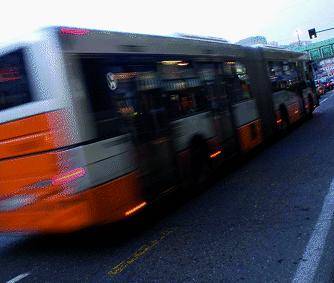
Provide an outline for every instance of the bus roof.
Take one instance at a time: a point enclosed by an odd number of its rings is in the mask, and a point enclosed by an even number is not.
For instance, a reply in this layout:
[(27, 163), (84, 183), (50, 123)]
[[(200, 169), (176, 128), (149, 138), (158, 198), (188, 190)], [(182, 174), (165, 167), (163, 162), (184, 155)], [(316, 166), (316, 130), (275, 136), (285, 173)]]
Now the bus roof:
[(94, 54), (101, 53), (132, 53), (155, 54), (168, 55), (166, 54), (177, 55), (212, 56), (245, 57), (247, 48), (224, 42), (214, 41), (210, 39), (200, 38), (189, 38), (178, 36), (162, 36), (142, 34), (117, 32), (86, 29), (82, 29), (67, 27), (57, 27), (63, 49), (66, 52)]
[(50, 34), (57, 35), (60, 39), (62, 50), (67, 53), (96, 54), (118, 53), (129, 54), (146, 54), (169, 55), (207, 56), (214, 57), (226, 57), (231, 59), (244, 58), (248, 56), (254, 59), (258, 53), (256, 50), (262, 50), (263, 58), (269, 60), (299, 60), (303, 58), (304, 54), (299, 52), (284, 50), (275, 48), (261, 47), (255, 48), (237, 45), (226, 42), (203, 38), (175, 36), (163, 36), (112, 31), (60, 26), (44, 28), (28, 40), (23, 41), (19, 43), (11, 44), (0, 48), (0, 55), (30, 44), (34, 40)]
[[(133, 53), (169, 55), (213, 56), (235, 58), (243, 58), (250, 54), (254, 55), (254, 48), (242, 46), (225, 42), (202, 37), (162, 36), (143, 34), (130, 33), (85, 29), (66, 27), (56, 27), (61, 40), (64, 52), (73, 53), (93, 54), (104, 53)], [(256, 49), (262, 50), (264, 58), (270, 60), (298, 60), (304, 55), (303, 53), (276, 48), (264, 47), (260, 47)]]
[(259, 48), (262, 49), (264, 59), (271, 60), (287, 60), (291, 59), (298, 60), (304, 60), (304, 53), (298, 52), (282, 49), (271, 47), (263, 47)]

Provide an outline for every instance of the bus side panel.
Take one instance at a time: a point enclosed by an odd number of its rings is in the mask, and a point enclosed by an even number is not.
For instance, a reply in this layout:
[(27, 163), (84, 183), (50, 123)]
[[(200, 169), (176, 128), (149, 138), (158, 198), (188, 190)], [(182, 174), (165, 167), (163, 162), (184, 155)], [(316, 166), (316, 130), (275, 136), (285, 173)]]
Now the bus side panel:
[(65, 151), (70, 164), (74, 168), (85, 168), (86, 173), (88, 176), (87, 183), (81, 182), (77, 188), (77, 192), (83, 191), (89, 188), (91, 188), (118, 178), (131, 172), (138, 168), (138, 166), (135, 149), (133, 143), (128, 135), (124, 135), (122, 136), (114, 137), (90, 143), (86, 145), (82, 145), (66, 150)]
[[(191, 165), (191, 160), (190, 147), (192, 142), (192, 138), (196, 135), (200, 135), (206, 142), (208, 146), (209, 152), (208, 151), (209, 156), (216, 153), (217, 155), (215, 159), (222, 156), (222, 152), (221, 141), (219, 141), (215, 130), (214, 120), (213, 120), (210, 112), (202, 113), (177, 120), (171, 123), (172, 127), (174, 146), (177, 152), (177, 161), (181, 176), (185, 178), (189, 177)], [(221, 153), (217, 154), (218, 150)]]
[(0, 232), (22, 232), (55, 233), (64, 232), (64, 233), (77, 230), (92, 225), (91, 213), (90, 209), (85, 201), (76, 195), (75, 197), (68, 197), (64, 198), (60, 201), (59, 199), (49, 200), (46, 199), (37, 203), (33, 206), (26, 206), (21, 209), (13, 211), (3, 212), (0, 215)]
[(235, 126), (238, 128), (246, 124), (259, 118), (259, 115), (257, 109), (256, 103), (254, 99), (250, 100), (248, 100), (232, 105), (235, 124)]
[[(222, 146), (221, 141), (216, 137), (214, 137), (207, 140), (206, 140), (208, 147), (209, 151), (208, 153), (208, 157), (211, 161), (211, 166), (213, 166), (213, 168), (217, 168), (222, 162), (224, 157), (225, 157), (225, 147)], [(179, 170), (180, 176), (184, 179), (182, 180), (187, 181), (191, 173), (191, 152), (190, 148), (187, 148), (177, 153), (177, 163)]]
[(58, 162), (58, 156), (54, 153), (48, 153), (46, 154), (39, 154), (22, 157), (0, 161), (0, 176), (1, 198), (13, 195), (13, 194), (36, 193), (36, 190), (30, 189), (33, 184), (38, 184), (45, 180), (50, 180), (59, 173)]
[[(66, 232), (80, 229), (87, 226), (119, 220), (133, 214), (132, 209), (140, 205), (146, 204), (143, 198), (143, 193), (139, 184), (138, 169), (130, 172), (120, 177), (94, 187), (90, 185), (91, 181), (89, 171), (83, 167), (73, 168), (73, 159), (69, 152), (59, 151), (6, 160), (0, 162), (1, 181), (0, 186), (7, 189), (2, 192), (0, 200), (0, 231), (27, 231), (50, 232)], [(88, 187), (82, 192), (83, 184)]]
[(238, 144), (236, 140), (235, 132), (233, 124), (231, 120), (231, 116), (232, 116), (230, 113), (225, 111), (226, 112), (219, 113), (214, 119), (215, 130), (217, 134), (217, 141), (219, 145), (212, 149), (212, 151), (217, 150), (221, 150), (222, 152), (220, 158), (228, 159), (235, 155), (238, 151)]
[(143, 191), (139, 183), (139, 176), (138, 169), (124, 176), (86, 191), (80, 194), (80, 198), (87, 200), (93, 222), (95, 224), (101, 224), (115, 221), (123, 219), (130, 215), (129, 212), (133, 208), (139, 205), (146, 203), (143, 198)]
[(202, 113), (177, 120), (171, 123), (172, 127), (173, 137), (175, 150), (179, 152), (180, 151), (184, 150), (189, 147), (192, 137), (196, 134), (202, 135), (204, 139), (208, 139), (213, 137), (216, 135), (215, 132), (213, 120), (210, 112)]
[(245, 152), (250, 150), (261, 143), (263, 142), (261, 121), (258, 114), (255, 100), (248, 100), (243, 102), (233, 105), (233, 111), (235, 123), (237, 129), (241, 150)]
[(246, 152), (250, 150), (258, 145), (262, 143), (263, 139), (262, 138), (262, 131), (261, 120), (256, 120), (254, 121), (239, 128), (238, 127), (238, 132), (240, 143), (241, 151)]
[(31, 155), (0, 161), (0, 186), (3, 190), (0, 199), (0, 231), (34, 231), (38, 232), (47, 231), (67, 231), (80, 228), (91, 222), (87, 209), (87, 205), (76, 196), (70, 194), (71, 190), (71, 184), (67, 183), (59, 183), (68, 180), (74, 181), (73, 174), (67, 176), (62, 173), (70, 170), (66, 155), (62, 152), (54, 151), (52, 152)]
[(75, 185), (74, 190), (82, 198), (86, 200), (91, 211), (91, 218), (94, 224), (114, 221), (126, 217), (125, 213), (132, 207), (144, 202), (144, 194), (140, 179), (136, 151), (132, 141), (129, 135), (124, 135), (102, 140), (86, 145), (79, 146), (65, 151), (72, 167), (85, 169), (86, 178), (82, 178), (80, 182)]

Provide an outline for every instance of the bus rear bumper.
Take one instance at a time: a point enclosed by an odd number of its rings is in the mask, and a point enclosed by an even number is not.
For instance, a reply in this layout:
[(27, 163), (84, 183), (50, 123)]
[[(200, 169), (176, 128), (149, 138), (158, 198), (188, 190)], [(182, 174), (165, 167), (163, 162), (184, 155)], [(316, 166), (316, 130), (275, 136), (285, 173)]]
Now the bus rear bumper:
[(7, 212), (2, 212), (0, 215), (0, 232), (25, 232), (48, 233), (60, 233), (69, 232), (81, 229), (88, 226), (91, 222), (89, 215), (89, 209), (86, 202), (82, 201), (64, 200), (52, 204), (48, 203), (29, 206), (18, 210)]
[(137, 172), (132, 172), (122, 177), (71, 196), (55, 196), (51, 199), (47, 199), (38, 201), (33, 204), (11, 211), (4, 211), (0, 212), (0, 232), (25, 232), (48, 233), (64, 233), (71, 232), (95, 225), (113, 222), (132, 216), (144, 208), (147, 204), (143, 197), (142, 190), (138, 183), (138, 177)]

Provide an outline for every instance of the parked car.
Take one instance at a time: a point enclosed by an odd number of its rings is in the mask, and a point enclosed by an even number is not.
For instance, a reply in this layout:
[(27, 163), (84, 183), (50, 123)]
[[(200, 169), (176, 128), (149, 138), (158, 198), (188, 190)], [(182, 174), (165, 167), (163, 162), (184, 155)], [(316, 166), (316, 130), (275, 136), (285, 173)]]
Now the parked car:
[(332, 80), (327, 81), (324, 85), (325, 89), (325, 91), (329, 91), (334, 89), (334, 81)]

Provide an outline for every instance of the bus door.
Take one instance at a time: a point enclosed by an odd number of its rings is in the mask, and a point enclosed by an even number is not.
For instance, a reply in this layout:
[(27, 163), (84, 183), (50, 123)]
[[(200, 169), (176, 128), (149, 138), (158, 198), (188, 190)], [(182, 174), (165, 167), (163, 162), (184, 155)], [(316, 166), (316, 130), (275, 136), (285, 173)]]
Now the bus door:
[(260, 144), (263, 140), (262, 133), (262, 126), (257, 107), (255, 99), (252, 97), (250, 87), (249, 79), (246, 68), (244, 65), (239, 62), (231, 61), (226, 61), (224, 64), (224, 79), (226, 83), (226, 88), (229, 94), (231, 100), (233, 117), (239, 141), (241, 151), (246, 152)]
[(140, 103), (140, 112), (139, 123), (136, 127), (137, 135), (137, 140), (140, 145), (140, 161), (145, 186), (149, 193), (153, 198), (162, 193), (167, 191), (175, 185), (176, 181), (176, 163), (173, 146), (171, 141), (167, 110), (167, 96), (161, 90), (161, 84), (156, 71), (153, 69), (144, 69), (137, 73), (136, 82), (136, 86)]
[(191, 183), (196, 178), (200, 176), (204, 176), (210, 167), (209, 156), (217, 157), (221, 157), (221, 151), (214, 125), (213, 117), (209, 103), (210, 98), (201, 79), (195, 63), (189, 60), (174, 59), (170, 59), (159, 62), (158, 69), (162, 82), (162, 86), (163, 96), (165, 100), (169, 119), (173, 144), (177, 158), (178, 168), (180, 175), (183, 179), (184, 184)]
[(221, 64), (207, 63), (198, 63), (197, 67), (201, 77), (202, 83), (208, 98), (209, 107), (212, 111), (213, 115), (215, 130), (217, 134), (219, 141), (222, 146), (221, 150), (224, 158), (228, 158), (234, 155), (237, 151), (237, 145), (234, 128), (230, 101), (228, 94), (226, 90), (226, 85), (223, 76), (223, 70)]
[(272, 86), (272, 94), (276, 119), (277, 129), (285, 129), (291, 124), (302, 118), (305, 107), (308, 101), (304, 101), (303, 94), (303, 86), (300, 81), (301, 75), (297, 73), (297, 68), (296, 63), (285, 61), (269, 61), (267, 66)]
[[(155, 76), (154, 65), (143, 63), (137, 58), (129, 60), (130, 57), (115, 55), (111, 55), (98, 59), (86, 59), (94, 62), (89, 74), (90, 78), (89, 81), (86, 74), (86, 81), (92, 82), (93, 87), (90, 87), (95, 95), (91, 95), (92, 105), (98, 106), (102, 110), (98, 112), (101, 123), (98, 129), (100, 137), (106, 137), (130, 134), (131, 142), (135, 148), (134, 154), (131, 155), (132, 163), (139, 167), (139, 180), (145, 189), (149, 196), (159, 195), (163, 191), (168, 188), (174, 179), (171, 170), (173, 169), (172, 162), (172, 157), (167, 127), (168, 123), (165, 120), (165, 112), (159, 94), (159, 83)], [(119, 162), (118, 166), (124, 163)], [(130, 163), (129, 159), (126, 163)]]

